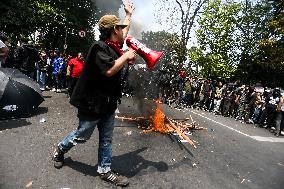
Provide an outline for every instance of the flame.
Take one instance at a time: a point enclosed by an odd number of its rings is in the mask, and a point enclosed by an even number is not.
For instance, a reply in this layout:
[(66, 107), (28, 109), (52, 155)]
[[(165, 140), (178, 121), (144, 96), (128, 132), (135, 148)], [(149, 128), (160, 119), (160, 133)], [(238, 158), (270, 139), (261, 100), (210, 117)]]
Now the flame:
[(168, 133), (169, 131), (169, 130), (165, 125), (165, 115), (162, 111), (161, 109), (161, 105), (159, 101), (157, 99), (156, 104), (156, 110), (154, 116), (152, 118), (152, 130), (157, 131), (163, 133)]

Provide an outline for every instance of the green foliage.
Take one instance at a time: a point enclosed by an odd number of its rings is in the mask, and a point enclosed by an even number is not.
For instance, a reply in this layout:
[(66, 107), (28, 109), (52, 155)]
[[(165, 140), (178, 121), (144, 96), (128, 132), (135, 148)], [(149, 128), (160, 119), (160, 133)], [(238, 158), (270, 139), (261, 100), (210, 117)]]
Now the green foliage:
[(244, 16), (240, 17), (238, 27), (241, 32), (241, 45), (243, 50), (241, 54), (240, 61), (236, 75), (238, 77), (248, 82), (261, 82), (267, 85), (274, 86), (283, 86), (284, 74), (284, 40), (283, 36), (284, 32), (284, 2), (278, 1), (262, 1), (255, 4), (247, 2), (242, 5), (242, 8)]
[(179, 64), (179, 55), (181, 46), (183, 45), (182, 42), (177, 34), (172, 34), (165, 31), (154, 32), (148, 31), (150, 32), (143, 32), (142, 35), (142, 41), (148, 47), (156, 51), (163, 51), (164, 53), (163, 57), (162, 57), (157, 66), (161, 69), (170, 69), (174, 71), (177, 71), (181, 69), (182, 64)]
[(193, 62), (201, 67), (200, 73), (207, 77), (213, 77), (224, 78), (233, 77), (247, 83), (261, 82), (266, 85), (271, 86), (283, 86), (284, 74), (284, 40), (283, 36), (284, 32), (284, 2), (278, 1), (253, 1), (245, 0), (237, 3), (230, 0), (211, 0), (205, 10), (199, 22), (199, 28), (197, 32), (197, 36), (199, 45), (197, 49), (189, 51), (189, 56)]
[(1, 9), (3, 12), (1, 11), (1, 15), (0, 20), (1, 30), (7, 33), (7, 34), (11, 34), (13, 37), (18, 36), (21, 34), (27, 36), (30, 34), (30, 30), (34, 30), (35, 29), (34, 25), (33, 12), (31, 8), (30, 8), (27, 0), (23, 1), (15, 0), (11, 2), (6, 1), (1, 5)]
[[(237, 40), (234, 36), (236, 31), (235, 20), (238, 13), (240, 9), (240, 4), (228, 1), (224, 2), (220, 0), (210, 0), (202, 16), (202, 17), (199, 21), (199, 29), (197, 30), (197, 34), (198, 42), (202, 51), (193, 56), (203, 56), (198, 58), (196, 63), (201, 67), (201, 74), (207, 77), (218, 77), (223, 79), (231, 76), (234, 72), (236, 66), (237, 54)], [(196, 59), (192, 61), (196, 61)]]
[[(63, 51), (63, 46), (66, 40), (68, 47), (66, 51), (69, 53), (75, 54), (79, 51), (86, 51), (94, 39), (93, 28), (95, 25), (95, 9), (92, 0), (12, 0), (12, 4), (7, 0), (0, 8), (0, 10), (5, 11), (1, 15), (0, 21), (1, 29), (14, 41), (20, 40), (27, 37), (34, 39), (34, 34), (37, 30), (40, 34), (38, 41), (42, 48), (51, 49), (58, 48)], [(78, 37), (78, 32), (83, 29), (87, 34), (85, 38)]]
[(183, 67), (186, 66), (187, 56), (187, 46), (194, 28), (197, 19), (201, 12), (202, 8), (208, 0), (190, 0), (192, 1), (184, 0), (162, 0), (158, 1), (157, 5), (159, 5), (159, 9), (157, 12), (157, 16), (160, 22), (161, 23), (171, 27), (169, 30), (178, 35), (181, 42), (178, 46), (178, 50), (176, 54), (175, 54), (177, 61), (180, 65), (179, 67)]

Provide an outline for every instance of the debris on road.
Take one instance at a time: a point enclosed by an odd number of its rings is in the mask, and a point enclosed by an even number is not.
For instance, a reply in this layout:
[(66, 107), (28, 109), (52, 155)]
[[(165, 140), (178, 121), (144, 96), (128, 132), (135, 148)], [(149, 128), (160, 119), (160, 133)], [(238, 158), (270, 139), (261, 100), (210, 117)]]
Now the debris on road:
[(26, 185), (26, 186), (24, 187), (29, 188), (32, 186), (33, 182), (34, 181), (29, 181)]
[(46, 122), (46, 119), (45, 118), (41, 118), (40, 121), (40, 123), (42, 123)]
[(212, 128), (211, 128), (207, 130), (210, 132), (214, 132), (216, 130)]

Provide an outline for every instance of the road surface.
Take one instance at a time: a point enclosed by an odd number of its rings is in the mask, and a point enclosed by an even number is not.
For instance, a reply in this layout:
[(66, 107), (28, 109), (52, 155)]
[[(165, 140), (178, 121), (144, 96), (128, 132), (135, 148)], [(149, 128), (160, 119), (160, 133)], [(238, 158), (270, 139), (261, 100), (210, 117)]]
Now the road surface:
[[(191, 115), (196, 122), (207, 130), (194, 132), (190, 138), (197, 142), (197, 148), (195, 149), (187, 143), (180, 143), (173, 137), (154, 132), (146, 133), (141, 132), (136, 123), (116, 120), (113, 144), (113, 168), (119, 172), (129, 177), (130, 181), (128, 188), (139, 189), (147, 188), (160, 189), (188, 189), (280, 189), (284, 188), (284, 136), (277, 138), (264, 129), (256, 128), (252, 125), (246, 125), (232, 119), (193, 109), (187, 109), (179, 110), (163, 105), (163, 110), (168, 117), (175, 118), (185, 118)], [(65, 166), (59, 170), (54, 168), (51, 158), (56, 144), (66, 135), (78, 126), (78, 121), (76, 114), (76, 109), (69, 104), (65, 93), (55, 93), (47, 91), (43, 92), (45, 99), (34, 116), (29, 118), (0, 121), (0, 189), (32, 188), (56, 189), (67, 188), (74, 189), (115, 188), (117, 187), (100, 180), (96, 172), (97, 162), (98, 133), (96, 131), (87, 143), (78, 145), (73, 148), (65, 155), (66, 161)], [(134, 98), (124, 97), (117, 111), (117, 116), (141, 116), (141, 106)]]

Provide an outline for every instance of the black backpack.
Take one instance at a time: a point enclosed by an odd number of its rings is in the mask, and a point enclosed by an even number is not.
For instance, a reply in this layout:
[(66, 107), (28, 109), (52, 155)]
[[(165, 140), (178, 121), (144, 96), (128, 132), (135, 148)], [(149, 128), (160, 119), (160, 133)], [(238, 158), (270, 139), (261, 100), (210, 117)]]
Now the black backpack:
[(35, 69), (35, 63), (40, 60), (40, 58), (38, 52), (36, 48), (30, 45), (24, 45), (17, 48), (15, 57), (19, 68), (22, 71), (34, 71)]

